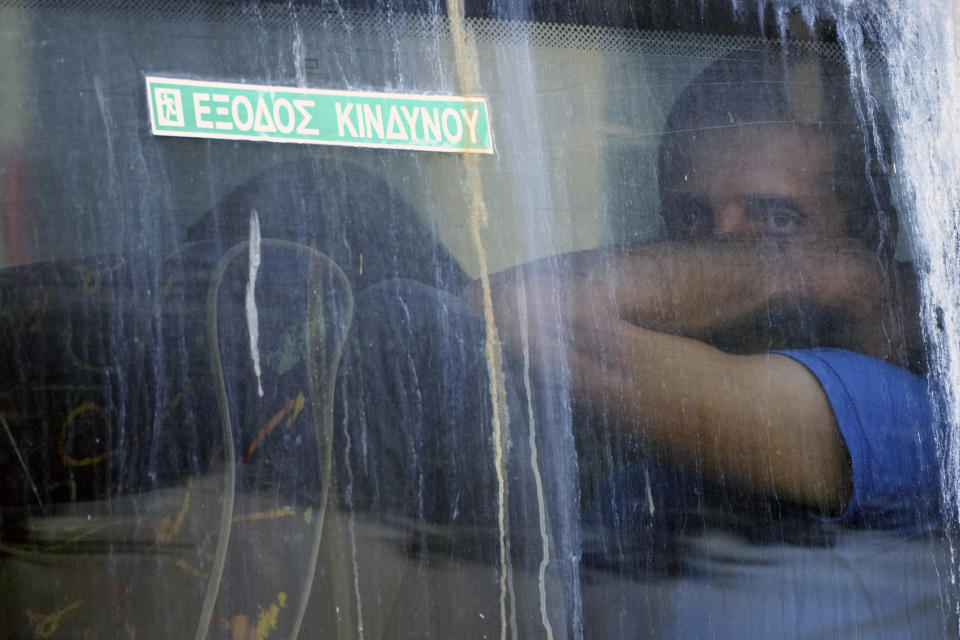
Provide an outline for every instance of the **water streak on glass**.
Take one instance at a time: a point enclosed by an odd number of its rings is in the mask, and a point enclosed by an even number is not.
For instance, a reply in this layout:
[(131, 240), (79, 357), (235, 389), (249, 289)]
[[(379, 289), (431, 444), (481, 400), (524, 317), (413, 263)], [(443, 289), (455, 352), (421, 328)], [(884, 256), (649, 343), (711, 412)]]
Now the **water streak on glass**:
[[(421, 638), (953, 637), (960, 634), (956, 528), (960, 520), (960, 230), (960, 80), (957, 8), (943, 3), (822, 0), (667, 0), (644, 3), (439, 0), (106, 3), (0, 0), (0, 583), (2, 628), (12, 637), (273, 639), (290, 637)], [(210, 85), (192, 102), (147, 95), (145, 77), (403, 95), (421, 101), (402, 109), (342, 95), (330, 122), (346, 146), (154, 135), (149, 121), (153, 104), (170, 121), (207, 114), (210, 133), (295, 129), (307, 101), (286, 107), (267, 92), (243, 105)], [(387, 139), (423, 143), (470, 136), (469, 103), (427, 106), (437, 96), (484, 97), (488, 106), (494, 154), (380, 148)]]

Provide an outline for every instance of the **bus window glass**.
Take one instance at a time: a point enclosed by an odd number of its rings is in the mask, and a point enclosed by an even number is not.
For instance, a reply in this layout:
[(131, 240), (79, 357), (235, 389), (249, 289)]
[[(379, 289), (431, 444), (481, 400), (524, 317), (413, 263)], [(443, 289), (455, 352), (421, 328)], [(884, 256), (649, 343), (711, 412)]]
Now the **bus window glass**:
[[(905, 107), (907, 86), (888, 36), (903, 17), (893, 9), (862, 15), (773, 4), (748, 9), (729, 2), (580, 3), (254, 2), (0, 2), (0, 408), (2, 616), (11, 637), (603, 637), (941, 637), (959, 632), (952, 541), (952, 388), (946, 348), (953, 334), (953, 290), (940, 282), (922, 172), (903, 169), (919, 144), (905, 124), (927, 113), (932, 124), (942, 103)], [(934, 177), (951, 169), (938, 138)]]

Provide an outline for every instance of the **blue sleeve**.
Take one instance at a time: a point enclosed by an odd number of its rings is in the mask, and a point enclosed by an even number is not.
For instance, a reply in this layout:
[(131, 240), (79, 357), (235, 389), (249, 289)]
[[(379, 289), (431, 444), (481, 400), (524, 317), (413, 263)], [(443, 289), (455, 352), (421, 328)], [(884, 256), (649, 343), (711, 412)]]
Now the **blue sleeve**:
[(826, 393), (850, 457), (852, 468), (853, 494), (845, 512), (834, 520), (851, 526), (905, 530), (924, 530), (941, 523), (940, 463), (937, 445), (938, 440), (931, 397), (925, 379), (904, 369), (867, 356), (837, 349), (813, 349), (778, 352), (800, 362), (813, 373)]

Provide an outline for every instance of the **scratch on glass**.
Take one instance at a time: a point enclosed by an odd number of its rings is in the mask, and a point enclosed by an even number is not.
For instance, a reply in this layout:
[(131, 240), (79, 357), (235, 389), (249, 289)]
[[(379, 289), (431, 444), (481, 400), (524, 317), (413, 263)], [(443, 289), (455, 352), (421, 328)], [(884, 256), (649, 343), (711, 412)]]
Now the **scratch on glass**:
[(255, 285), (261, 261), (261, 237), (259, 219), (256, 210), (252, 208), (250, 216), (249, 261), (249, 270), (248, 283), (246, 291), (245, 306), (249, 335), (252, 362), (258, 385), (258, 396), (263, 397), (264, 393), (262, 388), (261, 369), (259, 353), (259, 334), (258, 313), (255, 298)]
[[(546, 518), (545, 499), (542, 478), (538, 461), (538, 451), (536, 437), (536, 423), (532, 400), (532, 388), (530, 380), (530, 362), (528, 324), (521, 320), (520, 327), (523, 350), (523, 382), (526, 395), (529, 431), (530, 463), (535, 482), (538, 513), (538, 521), (541, 539), (542, 555), (539, 567), (538, 580), (541, 620), (548, 640), (553, 640), (553, 632), (547, 611), (546, 582), (546, 570), (550, 560), (550, 549)], [(526, 287), (517, 286), (518, 316), (523, 319), (527, 317)]]

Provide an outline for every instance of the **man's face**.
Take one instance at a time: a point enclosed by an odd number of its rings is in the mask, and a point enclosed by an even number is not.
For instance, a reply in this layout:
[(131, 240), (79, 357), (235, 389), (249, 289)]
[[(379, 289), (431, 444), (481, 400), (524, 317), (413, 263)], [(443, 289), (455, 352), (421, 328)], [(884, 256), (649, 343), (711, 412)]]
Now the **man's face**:
[[(751, 125), (698, 132), (687, 148), (688, 169), (661, 193), (669, 237), (676, 239), (739, 239), (816, 240), (847, 237), (847, 207), (831, 186), (835, 181), (830, 173), (836, 170), (834, 145), (817, 133), (785, 125)], [(776, 348), (798, 348), (820, 344), (833, 345), (837, 339), (832, 333), (834, 323), (815, 308), (808, 308), (799, 301), (781, 302), (762, 313), (714, 330), (706, 341), (729, 352), (750, 353)]]
[(834, 147), (819, 134), (786, 125), (750, 125), (702, 131), (689, 138), (689, 169), (661, 193), (664, 215), (670, 237), (687, 239), (724, 238), (841, 238), (847, 235), (845, 202), (833, 191), (830, 172), (835, 170)]

